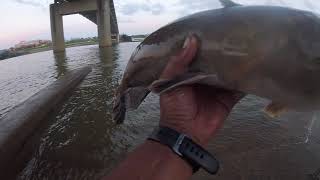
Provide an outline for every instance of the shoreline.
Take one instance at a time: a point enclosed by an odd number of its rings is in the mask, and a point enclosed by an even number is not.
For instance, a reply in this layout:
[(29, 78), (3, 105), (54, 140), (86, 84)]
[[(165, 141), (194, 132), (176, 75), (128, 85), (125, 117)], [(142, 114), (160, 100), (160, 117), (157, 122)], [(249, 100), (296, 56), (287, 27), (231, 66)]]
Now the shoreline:
[[(17, 57), (31, 54), (43, 52), (47, 51), (51, 51), (52, 49), (51, 45), (46, 47), (42, 47), (27, 49), (21, 51), (17, 51), (17, 54), (19, 55), (13, 56), (15, 55), (2, 59), (0, 59), (0, 62), (6, 60)], [(84, 42), (70, 43), (66, 43), (66, 48), (75, 47), (91, 45), (98, 45), (98, 42), (94, 42), (93, 41), (89, 42)], [(120, 43), (122, 43), (121, 41)]]
[[(3, 59), (0, 59), (0, 62), (6, 60), (17, 57), (31, 54), (43, 52), (47, 51), (51, 51), (52, 49), (51, 45), (46, 47), (42, 47), (27, 49), (22, 50), (15, 52), (16, 53)], [(82, 46), (91, 45), (99, 44), (96, 42), (84, 42), (82, 43), (74, 43), (66, 44), (66, 48)]]

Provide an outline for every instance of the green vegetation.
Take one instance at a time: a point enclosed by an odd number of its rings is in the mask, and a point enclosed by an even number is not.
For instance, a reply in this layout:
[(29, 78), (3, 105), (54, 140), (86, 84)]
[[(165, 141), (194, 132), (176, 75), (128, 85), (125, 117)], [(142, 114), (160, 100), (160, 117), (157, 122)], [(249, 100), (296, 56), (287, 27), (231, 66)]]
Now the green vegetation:
[(92, 37), (88, 38), (74, 38), (70, 40), (66, 41), (66, 46), (76, 44), (91, 43), (98, 43), (98, 38), (96, 37)]
[(122, 34), (121, 36), (120, 34), (120, 42), (132, 42), (132, 37), (126, 34)]
[[(17, 49), (13, 48), (2, 50), (0, 50), (0, 60), (2, 60), (18, 56), (35, 53), (52, 50), (52, 46), (51, 43), (49, 44), (44, 44), (37, 46), (33, 46), (22, 48)], [(96, 37), (93, 37), (89, 38), (74, 38), (65, 42), (66, 43), (66, 47), (72, 47), (77, 46), (90, 45), (97, 44), (98, 42), (98, 38)]]
[(4, 60), (5, 59), (14, 57), (23, 55), (28, 54), (22, 51), (15, 51), (15, 52), (8, 50), (0, 50), (0, 60)]
[(145, 35), (133, 35), (130, 37), (135, 38), (143, 38), (143, 39), (147, 37), (148, 35), (149, 34)]
[(141, 42), (149, 35), (132, 35), (131, 38), (132, 36), (132, 41), (137, 42)]
[[(52, 50), (52, 47), (51, 43), (49, 44), (45, 44), (33, 47), (29, 47), (21, 48), (18, 49), (12, 48), (4, 50), (0, 50), (0, 60), (6, 59), (18, 56), (35, 53)], [(88, 38), (74, 38), (66, 41), (66, 47), (73, 47), (78, 46), (91, 45), (98, 44), (98, 37), (90, 37)], [(139, 41), (143, 41), (147, 36), (148, 35), (134, 35), (130, 36), (125, 34), (121, 34), (123, 35), (120, 35), (120, 42), (131, 42), (135, 41), (135, 42)]]

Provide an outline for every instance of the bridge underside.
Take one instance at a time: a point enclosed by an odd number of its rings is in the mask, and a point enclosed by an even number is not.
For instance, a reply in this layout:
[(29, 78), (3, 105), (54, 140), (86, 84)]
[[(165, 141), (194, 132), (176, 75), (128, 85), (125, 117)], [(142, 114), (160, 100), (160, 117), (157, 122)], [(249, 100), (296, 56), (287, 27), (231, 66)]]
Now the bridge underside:
[(63, 16), (73, 14), (80, 14), (94, 23), (97, 24), (98, 29), (98, 33), (99, 45), (102, 47), (111, 46), (113, 41), (117, 43), (119, 40), (119, 33), (117, 20), (113, 0), (55, 0), (54, 4), (50, 4), (51, 29), (52, 38), (53, 46), (53, 50), (56, 52), (65, 50), (65, 44), (63, 28)]

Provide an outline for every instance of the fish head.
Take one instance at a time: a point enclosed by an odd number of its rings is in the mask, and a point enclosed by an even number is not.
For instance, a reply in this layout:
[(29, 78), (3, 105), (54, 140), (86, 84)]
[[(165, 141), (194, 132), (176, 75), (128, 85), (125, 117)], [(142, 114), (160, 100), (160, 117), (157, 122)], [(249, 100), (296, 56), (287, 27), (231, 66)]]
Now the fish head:
[(136, 48), (131, 57), (128, 63), (125, 71), (120, 85), (116, 93), (114, 101), (113, 114), (113, 120), (119, 124), (124, 121), (127, 109), (137, 109), (138, 107), (143, 101), (150, 92), (148, 88), (154, 81), (158, 80), (168, 61), (171, 56), (180, 50), (184, 42), (185, 36), (180, 35), (176, 37), (168, 38), (158, 36), (158, 32), (152, 34), (148, 37)]

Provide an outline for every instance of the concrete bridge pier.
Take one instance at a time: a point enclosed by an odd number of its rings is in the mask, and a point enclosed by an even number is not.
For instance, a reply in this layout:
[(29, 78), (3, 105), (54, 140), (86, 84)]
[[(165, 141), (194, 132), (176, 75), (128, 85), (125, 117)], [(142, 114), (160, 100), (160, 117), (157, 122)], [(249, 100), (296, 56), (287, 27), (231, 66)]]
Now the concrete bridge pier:
[(65, 51), (65, 43), (63, 25), (63, 16), (59, 14), (56, 8), (55, 4), (51, 4), (50, 7), (50, 11), (51, 29), (52, 43), (53, 49), (56, 53), (57, 52)]
[(102, 47), (110, 46), (112, 45), (111, 32), (111, 24), (110, 11), (109, 0), (97, 0), (97, 20), (98, 32), (99, 46)]
[(55, 0), (53, 5), (52, 3), (50, 6), (51, 30), (53, 47), (54, 52), (60, 52), (65, 51), (65, 44), (63, 26), (63, 16), (73, 14), (80, 14), (94, 23), (97, 24), (98, 30), (98, 34), (99, 46), (102, 47), (111, 46), (112, 42), (119, 43), (119, 33), (116, 15), (113, 0)]

